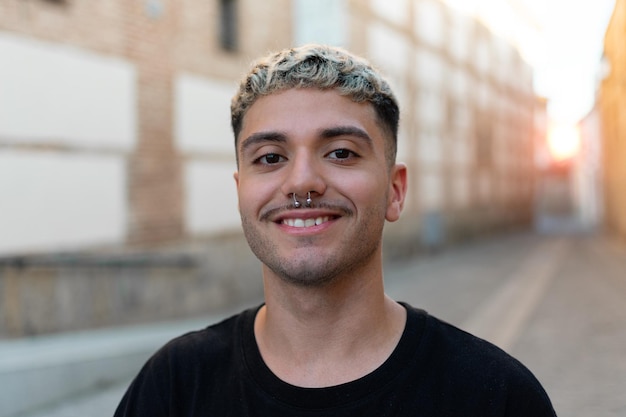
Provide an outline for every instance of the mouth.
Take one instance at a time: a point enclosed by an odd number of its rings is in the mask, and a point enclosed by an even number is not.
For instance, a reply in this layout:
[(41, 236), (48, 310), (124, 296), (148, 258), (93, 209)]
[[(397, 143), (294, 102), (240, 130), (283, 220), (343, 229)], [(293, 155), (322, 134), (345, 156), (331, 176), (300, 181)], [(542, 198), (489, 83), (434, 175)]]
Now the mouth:
[(287, 218), (283, 219), (281, 223), (290, 227), (303, 228), (311, 227), (320, 225), (327, 222), (333, 218), (330, 216), (319, 216), (321, 217), (309, 218)]

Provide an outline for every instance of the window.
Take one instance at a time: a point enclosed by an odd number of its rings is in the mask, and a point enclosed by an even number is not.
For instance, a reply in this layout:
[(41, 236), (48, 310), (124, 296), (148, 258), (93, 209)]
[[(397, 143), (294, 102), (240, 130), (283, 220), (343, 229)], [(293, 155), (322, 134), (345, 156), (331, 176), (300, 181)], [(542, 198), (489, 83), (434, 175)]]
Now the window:
[(227, 51), (236, 51), (238, 47), (238, 36), (237, 13), (237, 0), (220, 0), (220, 46)]

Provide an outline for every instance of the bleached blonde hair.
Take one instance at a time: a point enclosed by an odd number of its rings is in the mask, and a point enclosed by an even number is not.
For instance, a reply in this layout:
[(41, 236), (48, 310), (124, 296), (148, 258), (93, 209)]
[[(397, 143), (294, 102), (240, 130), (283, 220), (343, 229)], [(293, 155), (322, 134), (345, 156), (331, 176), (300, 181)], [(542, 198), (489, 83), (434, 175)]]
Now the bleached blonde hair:
[(238, 91), (231, 101), (231, 123), (237, 145), (245, 114), (258, 98), (291, 88), (314, 88), (324, 90), (332, 89), (356, 102), (370, 102), (378, 118), (378, 122), (387, 135), (386, 158), (390, 166), (395, 162), (397, 147), (397, 138), (399, 119), (399, 105), (388, 83), (380, 73), (367, 61), (341, 48), (323, 45), (309, 44), (300, 47), (282, 50), (271, 54), (256, 61), (240, 83)]

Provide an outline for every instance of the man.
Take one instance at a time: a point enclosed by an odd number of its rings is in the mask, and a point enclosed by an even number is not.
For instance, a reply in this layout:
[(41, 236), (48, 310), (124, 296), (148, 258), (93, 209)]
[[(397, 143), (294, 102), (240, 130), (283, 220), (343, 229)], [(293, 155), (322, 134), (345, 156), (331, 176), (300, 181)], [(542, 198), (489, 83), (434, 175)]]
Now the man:
[(123, 398), (115, 416), (481, 416), (555, 416), (548, 397), (536, 379), (523, 365), (495, 347), (408, 305), (395, 302), (384, 294), (382, 262), (382, 232), (385, 221), (397, 221), (402, 210), (406, 191), (407, 168), (395, 161), (399, 113), (397, 103), (386, 81), (366, 62), (338, 48), (311, 45), (275, 53), (256, 63), (242, 82), (231, 107), (238, 170), (235, 174), (243, 230), (251, 248), (262, 263), (265, 304), (200, 331), (189, 333), (168, 343), (148, 361)]

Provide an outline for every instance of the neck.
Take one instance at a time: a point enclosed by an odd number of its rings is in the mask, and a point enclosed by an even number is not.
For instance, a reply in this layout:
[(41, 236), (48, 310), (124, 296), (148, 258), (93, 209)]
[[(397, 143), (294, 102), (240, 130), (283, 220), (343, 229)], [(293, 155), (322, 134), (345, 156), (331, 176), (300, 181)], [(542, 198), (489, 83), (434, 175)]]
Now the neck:
[(298, 386), (311, 387), (328, 386), (348, 382), (363, 376), (380, 366), (389, 356), (397, 344), (404, 328), (406, 313), (404, 308), (387, 297), (384, 293), (381, 268), (377, 272), (362, 271), (356, 276), (338, 280), (322, 287), (297, 287), (269, 274), (265, 273), (266, 305), (258, 314), (255, 324), (255, 335), (262, 355), (266, 363), (279, 378)]

